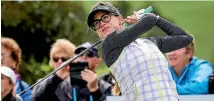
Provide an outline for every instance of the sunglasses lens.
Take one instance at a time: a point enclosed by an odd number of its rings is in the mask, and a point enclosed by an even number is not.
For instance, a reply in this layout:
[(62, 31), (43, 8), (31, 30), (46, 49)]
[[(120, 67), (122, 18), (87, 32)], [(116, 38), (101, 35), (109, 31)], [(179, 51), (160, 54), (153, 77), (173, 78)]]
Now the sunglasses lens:
[[(98, 56), (96, 54), (91, 51), (88, 51), (86, 52), (82, 55), (81, 56), (93, 57)], [(84, 50), (80, 50), (80, 52), (78, 53), (80, 53), (86, 49), (82, 49)]]
[(93, 57), (94, 56), (92, 52), (88, 52), (86, 55), (86, 56), (91, 57)]
[(54, 58), (53, 59), (54, 62), (58, 62), (59, 60), (60, 59), (61, 59), (62, 62), (64, 62), (68, 60), (69, 58), (62, 57), (62, 58)]
[(87, 51), (87, 52), (82, 55), (82, 56), (93, 57), (93, 53), (89, 51)]
[(59, 58), (53, 58), (54, 63), (55, 62), (58, 62)]
[(64, 63), (66, 61), (70, 58), (61, 58)]

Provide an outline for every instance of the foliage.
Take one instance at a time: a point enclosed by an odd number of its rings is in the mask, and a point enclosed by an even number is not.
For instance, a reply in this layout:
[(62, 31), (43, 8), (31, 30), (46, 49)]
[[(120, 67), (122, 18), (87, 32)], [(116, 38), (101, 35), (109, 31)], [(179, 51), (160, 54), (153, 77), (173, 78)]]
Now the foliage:
[(38, 79), (44, 76), (52, 70), (48, 65), (49, 52), (51, 45), (56, 39), (61, 38), (65, 38), (75, 43), (81, 43), (82, 36), (83, 35), (79, 34), (84, 32), (85, 28), (84, 19), (85, 21), (85, 13), (82, 7), (81, 2), (76, 2), (60, 1), (62, 2), (52, 1), (45, 2), (41, 1), (26, 1), (22, 2), (10, 1), (2, 1), (1, 6), (2, 12), (2, 16), (1, 20), (2, 24), (2, 36), (11, 37), (17, 41), (20, 46), (22, 50), (23, 56), (23, 61), (21, 67), (21, 73), (23, 79), (30, 83), (34, 83)]
[[(84, 20), (85, 18), (85, 14), (81, 4), (81, 2), (69, 2), (63, 1), (59, 2), (55, 1), (46, 2), (40, 1), (31, 1), (33, 2), (25, 1), (20, 3), (15, 1), (3, 1), (2, 4), (2, 32), (3, 36), (12, 37), (18, 41), (19, 44), (20, 42), (21, 47), (25, 49), (23, 53), (25, 55), (27, 55), (26, 59), (29, 59), (29, 56), (33, 55), (36, 60), (38, 61), (38, 60), (42, 61), (43, 57), (47, 57), (48, 55), (48, 51), (47, 51), (50, 47), (51, 43), (53, 43), (56, 39), (61, 38), (65, 38), (71, 40), (75, 43), (81, 43), (79, 42), (82, 36), (78, 33), (83, 33), (85, 28)], [(38, 48), (31, 49), (33, 48), (26, 48), (27, 45), (21, 45), (25, 43), (32, 43), (32, 46), (36, 46)], [(42, 43), (44, 48), (39, 47)], [(43, 50), (45, 47), (46, 49), (44, 53)], [(31, 38), (33, 39), (29, 40), (27, 40)], [(18, 34), (13, 34), (16, 33)], [(42, 53), (44, 54), (39, 54)]]
[[(35, 83), (38, 79), (42, 78), (52, 71), (53, 71), (53, 68), (51, 67), (46, 63), (48, 63), (48, 59), (47, 61), (46, 57), (42, 63), (40, 63), (36, 61), (35, 60), (34, 58), (30, 58), (30, 60), (28, 61), (23, 61), (21, 65), (20, 72), (21, 70), (21, 77), (22, 79), (27, 81), (30, 85), (31, 84)], [(23, 67), (25, 68), (22, 68)]]

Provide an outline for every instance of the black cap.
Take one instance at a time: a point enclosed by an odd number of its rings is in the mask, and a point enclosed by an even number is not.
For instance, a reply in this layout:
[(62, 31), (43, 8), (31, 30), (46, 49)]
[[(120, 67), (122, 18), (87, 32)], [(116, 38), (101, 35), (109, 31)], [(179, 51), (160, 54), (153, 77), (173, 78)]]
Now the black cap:
[[(80, 54), (78, 53), (82, 52), (82, 50), (84, 50), (92, 46), (93, 44), (94, 43), (86, 42), (82, 44), (77, 47), (75, 51), (75, 54)], [(91, 49), (89, 51), (93, 53), (93, 55), (98, 57), (98, 47), (96, 46)]]
[(88, 14), (88, 18), (87, 23), (89, 27), (91, 27), (94, 19), (94, 15), (99, 11), (105, 11), (111, 13), (113, 13), (118, 16), (121, 15), (118, 9), (114, 7), (111, 3), (107, 2), (103, 2), (105, 3), (102, 2), (100, 3), (99, 3), (94, 7), (93, 8), (89, 15)]

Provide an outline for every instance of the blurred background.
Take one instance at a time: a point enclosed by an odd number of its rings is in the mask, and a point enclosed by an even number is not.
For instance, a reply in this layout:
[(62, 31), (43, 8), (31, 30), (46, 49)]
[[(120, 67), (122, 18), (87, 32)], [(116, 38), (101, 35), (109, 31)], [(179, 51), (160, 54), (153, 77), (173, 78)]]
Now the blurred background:
[[(96, 42), (99, 38), (93, 30), (88, 28), (86, 22), (87, 18), (92, 6), (98, 1), (1, 1), (1, 36), (8, 37), (15, 39), (20, 46), (22, 50), (22, 63), (20, 69), (22, 79), (26, 81), (30, 84), (35, 83), (39, 78), (43, 77), (52, 71), (52, 68), (48, 66), (49, 56), (49, 51), (52, 43), (57, 39), (61, 38), (65, 38), (69, 40), (77, 46), (87, 41), (92, 42)], [(133, 14), (133, 11), (135, 11), (152, 6), (154, 10), (153, 9), (153, 13), (157, 14), (165, 18), (174, 23), (190, 34), (194, 35), (196, 46), (196, 56), (203, 59), (209, 60), (213, 65), (214, 63), (214, 2), (210, 1), (166, 1), (111, 1), (112, 4), (117, 7), (125, 18), (129, 15)], [(160, 30), (156, 26), (153, 29), (140, 37), (157, 36), (166, 35)], [(109, 72), (107, 68), (103, 62), (96, 70), (99, 75)], [(99, 45), (100, 50), (102, 45)]]

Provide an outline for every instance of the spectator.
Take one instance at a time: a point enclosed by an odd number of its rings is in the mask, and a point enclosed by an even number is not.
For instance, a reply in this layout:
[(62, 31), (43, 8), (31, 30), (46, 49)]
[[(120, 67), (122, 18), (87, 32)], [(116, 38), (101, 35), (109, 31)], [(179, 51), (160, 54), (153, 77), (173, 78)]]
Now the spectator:
[(168, 53), (167, 54), (168, 61), (170, 66), (169, 69), (172, 75), (173, 79), (176, 83), (176, 87), (178, 92), (178, 94), (182, 95), (193, 94), (208, 94), (208, 90), (209, 76), (211, 75), (212, 71), (212, 66), (208, 61), (199, 59), (195, 56), (194, 57), (195, 45), (193, 41), (192, 43), (191, 43), (185, 47)]
[(2, 66), (1, 69), (0, 73), (1, 71), (1, 101), (21, 101), (23, 100), (18, 97), (16, 97), (15, 90), (16, 77), (15, 73), (11, 68), (4, 66)]
[[(21, 62), (21, 50), (19, 46), (15, 41), (16, 40), (14, 40), (10, 38), (2, 37), (1, 40), (1, 66), (4, 66), (11, 67), (11, 68), (16, 74), (16, 81), (15, 86), (16, 90), (15, 90), (17, 95), (18, 94), (20, 93), (29, 87), (29, 86), (25, 81), (21, 80), (20, 75), (18, 72), (19, 70), (19, 66)], [(31, 97), (32, 91), (30, 90), (28, 91), (22, 95), (21, 96), (23, 100), (24, 101), (31, 101)]]
[[(180, 28), (174, 24), (161, 17), (151, 13), (143, 14), (138, 21), (136, 15), (128, 16), (127, 19), (123, 19), (118, 9), (109, 3), (102, 2), (98, 3), (92, 7), (92, 10), (88, 16), (87, 22), (89, 27), (90, 27), (96, 31), (99, 37), (103, 39), (102, 50), (103, 59), (106, 64), (117, 82), (124, 100), (127, 101), (159, 100), (170, 101), (178, 101), (178, 96), (175, 84), (168, 69), (167, 61), (163, 54), (164, 53), (168, 52), (184, 47), (192, 41), (192, 37)], [(168, 36), (155, 37), (139, 38), (139, 36), (145, 33), (154, 27), (155, 25), (164, 31)], [(136, 22), (126, 28), (123, 25), (124, 21)], [(146, 96), (150, 94), (152, 96)]]
[[(69, 70), (69, 65), (64, 68), (60, 70), (48, 78), (37, 85), (33, 88), (32, 101), (60, 101), (56, 94), (56, 90), (59, 84), (64, 80), (70, 75)], [(51, 49), (50, 52), (50, 60), (49, 62), (50, 66), (54, 68), (55, 71), (63, 62), (64, 62), (68, 59), (74, 56), (74, 52), (76, 48), (76, 46), (67, 40), (65, 39), (57, 39), (55, 43), (53, 44)]]
[[(93, 99), (93, 101), (104, 101), (107, 95), (111, 95), (111, 86), (110, 82), (108, 82), (102, 79), (99, 79), (97, 75), (94, 71), (97, 66), (101, 63), (101, 58), (99, 58), (98, 53), (97, 47), (96, 47), (94, 48), (93, 48), (80, 57), (75, 60), (74, 62), (88, 62), (89, 66), (89, 68), (81, 72), (81, 78), (87, 82), (87, 87), (77, 87), (79, 92), (79, 100), (77, 101), (91, 101), (90, 98), (91, 96)], [(76, 81), (71, 81), (71, 78), (67, 78), (66, 80), (61, 83), (57, 90), (57, 94), (61, 101), (72, 101), (73, 99), (72, 84)], [(92, 45), (92, 43), (86, 42), (78, 47), (75, 51), (76, 56), (78, 54), (87, 48), (91, 47)]]

